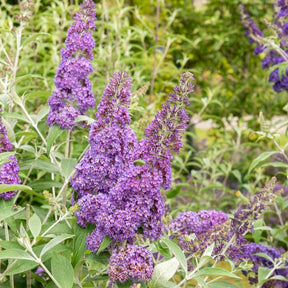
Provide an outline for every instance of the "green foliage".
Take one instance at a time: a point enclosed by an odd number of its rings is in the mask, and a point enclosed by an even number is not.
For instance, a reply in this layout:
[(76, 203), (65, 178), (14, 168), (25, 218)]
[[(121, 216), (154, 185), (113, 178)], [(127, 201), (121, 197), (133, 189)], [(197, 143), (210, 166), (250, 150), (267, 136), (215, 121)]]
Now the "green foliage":
[[(172, 212), (162, 220), (167, 224), (181, 211), (208, 209), (222, 210), (229, 213), (263, 188), (272, 176), (276, 175), (280, 184), (287, 186), (287, 147), (275, 129), (260, 117), (260, 123), (255, 120), (260, 111), (269, 119), (278, 114), (283, 114), (283, 107), (287, 102), (285, 93), (275, 94), (267, 80), (267, 72), (262, 71), (260, 62), (262, 55), (256, 57), (242, 27), (237, 6), (244, 2), (253, 15), (258, 18), (271, 17), (271, 1), (240, 1), (210, 0), (206, 5), (196, 6), (190, 1), (132, 0), (128, 1), (104, 0), (97, 2), (97, 28), (93, 35), (96, 43), (91, 81), (98, 103), (109, 78), (115, 70), (125, 70), (131, 74), (134, 80), (130, 111), (132, 119), (132, 127), (140, 140), (143, 136), (143, 129), (156, 113), (183, 71), (190, 70), (196, 74), (197, 82), (196, 94), (191, 99), (189, 128), (186, 132), (183, 150), (173, 158), (173, 185), (165, 196)], [(80, 1), (34, 1), (33, 12), (27, 22), (21, 24), (15, 16), (20, 10), (17, 1), (2, 1), (0, 20), (0, 106), (4, 109), (3, 117), (9, 138), (13, 143), (16, 152), (0, 153), (0, 166), (9, 160), (10, 155), (15, 155), (20, 162), (22, 185), (0, 184), (0, 193), (17, 190), (17, 195), (11, 202), (0, 201), (0, 257), (1, 261), (0, 286), (7, 287), (15, 280), (15, 287), (24, 287), (30, 281), (30, 287), (107, 287), (108, 279), (107, 271), (108, 261), (114, 247), (110, 247), (111, 239), (106, 235), (96, 255), (86, 250), (86, 235), (92, 231), (78, 227), (74, 214), (78, 207), (70, 203), (72, 191), (68, 181), (75, 171), (75, 166), (88, 148), (88, 127), (76, 128), (70, 135), (55, 126), (48, 128), (46, 124), (46, 116), (49, 110), (47, 102), (54, 88), (54, 78), (60, 59), (60, 50), (63, 46), (67, 31)], [(227, 258), (223, 265), (213, 254), (214, 245), (209, 246), (204, 253), (188, 257), (171, 235), (165, 235), (155, 242), (142, 239), (134, 240), (154, 252), (155, 268), (152, 281), (140, 285), (147, 288), (180, 287), (186, 283), (190, 287), (240, 287), (239, 282), (249, 285), (246, 279), (239, 279), (242, 270), (247, 268), (245, 263), (237, 266)], [(280, 194), (284, 191), (278, 191), (277, 197), (262, 219), (254, 223), (254, 232), (246, 235), (249, 241), (287, 248), (287, 217), (288, 197)], [(287, 280), (278, 275), (272, 277), (271, 269), (260, 267), (257, 276), (258, 286), (272, 279)], [(94, 120), (95, 111), (89, 111), (87, 116), (81, 116), (76, 121), (91, 124)], [(210, 120), (209, 126), (202, 131), (198, 126), (202, 120)], [(284, 266), (284, 261), (272, 261), (274, 269)], [(45, 276), (41, 277), (35, 274), (37, 267), (44, 269)], [(130, 281), (116, 285), (120, 287), (131, 287)], [(140, 166), (146, 163), (138, 159), (134, 164)], [(287, 116), (280, 125), (287, 127)], [(273, 157), (280, 156), (281, 160), (274, 161)], [(269, 226), (270, 217), (276, 220)], [(252, 116), (250, 120), (245, 119), (246, 114)]]

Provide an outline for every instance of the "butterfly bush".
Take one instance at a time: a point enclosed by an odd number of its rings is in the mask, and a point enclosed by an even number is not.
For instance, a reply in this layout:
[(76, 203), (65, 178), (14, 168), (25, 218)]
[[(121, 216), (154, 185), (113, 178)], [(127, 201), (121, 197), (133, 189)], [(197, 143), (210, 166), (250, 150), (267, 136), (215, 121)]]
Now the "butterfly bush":
[[(182, 146), (181, 135), (185, 129), (189, 118), (185, 108), (189, 104), (188, 96), (193, 90), (193, 75), (188, 72), (182, 74), (179, 84), (169, 96), (166, 103), (157, 114), (145, 131), (145, 138), (138, 142), (133, 131), (129, 128), (130, 118), (128, 109), (131, 92), (131, 79), (126, 72), (115, 72), (105, 90), (96, 115), (97, 119), (91, 126), (89, 137), (90, 148), (76, 167), (76, 175), (70, 180), (76, 194), (72, 200), (77, 202), (79, 209), (76, 213), (78, 225), (85, 227), (89, 223), (95, 225), (95, 229), (86, 239), (87, 248), (96, 253), (106, 235), (113, 241), (109, 245), (117, 246), (112, 255), (109, 267), (110, 283), (123, 282), (130, 278), (134, 282), (143, 282), (151, 279), (153, 268), (150, 252), (143, 247), (133, 245), (136, 235), (142, 235), (147, 239), (156, 240), (161, 236), (164, 229), (161, 219), (165, 212), (164, 203), (160, 192), (161, 188), (168, 189), (171, 184), (171, 168), (172, 152), (178, 152)], [(134, 267), (135, 259), (139, 260), (137, 265), (128, 272), (127, 267)], [(124, 262), (119, 263), (125, 253), (126, 257)], [(127, 243), (127, 247), (120, 246), (122, 242)], [(147, 272), (144, 277), (143, 271)]]
[[(13, 154), (8, 159), (6, 163), (5, 163), (1, 165), (0, 163), (0, 184), (19, 184), (22, 182), (21, 181), (18, 175), (20, 169), (16, 158)], [(8, 137), (6, 128), (3, 123), (2, 118), (0, 115), (0, 153), (9, 152), (13, 150), (13, 146)], [(2, 198), (5, 200), (10, 200), (15, 195), (17, 191), (7, 191), (9, 192), (0, 193), (0, 198)]]
[(92, 35), (92, 30), (95, 30), (95, 23), (96, 18), (95, 5), (92, 0), (85, 0), (80, 7), (80, 11), (75, 16), (70, 28), (65, 42), (66, 46), (61, 53), (62, 59), (57, 71), (55, 79), (55, 84), (56, 88), (53, 92), (53, 96), (50, 96), (48, 103), (51, 107), (47, 119), (48, 126), (58, 125), (61, 129), (72, 129), (75, 124), (75, 120), (78, 116), (82, 115), (90, 108), (94, 108), (95, 101), (91, 83), (88, 77), (93, 71), (91, 62), (93, 59), (93, 51), (95, 44)]
[[(269, 44), (264, 37), (263, 33), (257, 26), (254, 21), (250, 16), (243, 5), (240, 6), (240, 10), (241, 18), (243, 26), (246, 30), (246, 35), (248, 36), (251, 43), (258, 43), (254, 51), (255, 56), (265, 51), (265, 56), (262, 60), (262, 69), (267, 69), (271, 67), (279, 64), (288, 61), (288, 37), (288, 25), (287, 21), (288, 13), (288, 4), (287, 0), (278, 0), (274, 5), (275, 12), (274, 17), (274, 23), (269, 23), (268, 21), (268, 26), (272, 28), (276, 32), (279, 42), (279, 48), (276, 49), (276, 43), (271, 49)], [(288, 78), (287, 73), (280, 73), (278, 67), (270, 73), (269, 78), (269, 82), (274, 83), (273, 88), (276, 92), (283, 90), (288, 90)]]

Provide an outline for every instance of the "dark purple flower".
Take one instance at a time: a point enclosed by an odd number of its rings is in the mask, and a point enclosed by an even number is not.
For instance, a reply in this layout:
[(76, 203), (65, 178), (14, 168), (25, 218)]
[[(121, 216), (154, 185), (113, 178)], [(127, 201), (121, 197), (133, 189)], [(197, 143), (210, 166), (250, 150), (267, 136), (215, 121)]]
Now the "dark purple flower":
[[(9, 139), (7, 135), (7, 131), (5, 126), (4, 125), (2, 120), (2, 116), (0, 114), (0, 153), (11, 151), (12, 151), (13, 147), (13, 146)], [(0, 111), (1, 113), (1, 109)]]
[(133, 283), (144, 282), (151, 280), (154, 268), (153, 267), (152, 255), (151, 255), (150, 251), (140, 246), (127, 245), (127, 247), (120, 247), (114, 250), (110, 259), (109, 258), (109, 263), (108, 274), (110, 278), (110, 285), (117, 283), (117, 281), (123, 283), (130, 279), (131, 279)]
[(47, 120), (47, 124), (50, 126), (57, 124), (61, 129), (72, 129), (75, 124), (75, 120), (78, 116), (82, 115), (90, 108), (94, 108), (95, 100), (90, 81), (87, 76), (94, 71), (93, 70), (91, 62), (93, 59), (93, 51), (95, 44), (92, 37), (92, 30), (96, 29), (94, 23), (96, 19), (95, 5), (92, 0), (85, 0), (80, 7), (80, 11), (76, 15), (70, 29), (69, 28), (67, 38), (65, 42), (66, 46), (62, 51), (62, 60), (59, 66), (55, 79), (56, 90), (53, 91), (53, 96), (49, 97), (48, 104), (50, 105), (50, 109)]
[(287, 17), (288, 15), (288, 2), (285, 0), (278, 0), (278, 5), (280, 9), (278, 15), (278, 17)]
[(101, 102), (98, 107), (98, 111), (96, 115), (98, 119), (91, 125), (91, 129), (89, 135), (89, 141), (91, 145), (90, 149), (86, 151), (85, 155), (76, 167), (77, 173), (71, 180), (71, 184), (77, 194), (76, 200), (87, 194), (108, 193), (111, 188), (115, 186), (116, 182), (133, 160), (133, 151), (137, 141), (136, 137), (133, 131), (127, 126), (130, 122), (130, 118), (128, 109), (129, 105), (129, 98), (131, 95), (131, 79), (127, 73), (123, 72), (114, 73), (104, 91)]
[(285, 23), (282, 27), (282, 32), (284, 36), (288, 36), (288, 23)]

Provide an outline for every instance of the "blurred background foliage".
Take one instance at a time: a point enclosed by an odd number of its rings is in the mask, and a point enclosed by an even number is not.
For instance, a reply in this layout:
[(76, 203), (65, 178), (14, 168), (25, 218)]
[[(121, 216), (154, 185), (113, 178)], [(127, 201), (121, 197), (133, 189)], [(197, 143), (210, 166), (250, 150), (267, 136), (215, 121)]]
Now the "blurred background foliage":
[[(133, 76), (135, 89), (144, 85), (147, 81), (151, 82), (156, 81), (149, 89), (147, 102), (164, 99), (154, 96), (160, 94), (164, 97), (176, 83), (179, 76), (184, 70), (191, 70), (196, 74), (197, 82), (201, 90), (214, 89), (221, 86), (215, 97), (222, 105), (212, 104), (208, 110), (211, 115), (225, 117), (231, 114), (238, 116), (257, 113), (262, 110), (268, 118), (276, 114), (283, 114), (282, 108), (285, 104), (285, 94), (271, 92), (266, 71), (262, 71), (259, 56), (255, 57), (253, 53), (253, 47), (248, 41), (243, 31), (238, 11), (238, 5), (243, 2), (252, 15), (258, 19), (271, 18), (271, 7), (273, 0), (267, 1), (211, 0), (204, 4), (200, 1), (193, 1), (133, 0), (128, 1), (114, 0), (97, 1), (97, 10), (98, 20), (95, 35), (96, 48), (95, 53), (95, 67), (94, 84), (96, 92), (101, 95), (104, 86), (113, 71), (126, 68)], [(35, 37), (22, 55), (23, 59), (18, 75), (36, 74), (44, 77), (37, 82), (40, 89), (53, 90), (53, 80), (59, 61), (59, 50), (64, 44), (67, 30), (71, 22), (71, 16), (78, 7), (79, 1), (36, 0), (34, 4), (35, 10), (33, 15), (25, 32), (27, 36), (37, 33), (42, 33)], [(18, 13), (18, 1), (2, 1), (1, 14), (1, 26), (4, 29), (18, 24), (12, 16)], [(34, 85), (27, 80), (21, 84), (25, 87)], [(196, 102), (191, 110), (199, 111)], [(263, 23), (259, 22), (260, 27), (263, 28)]]
[[(171, 205), (179, 206), (180, 200), (172, 201), (180, 195), (190, 197), (195, 209), (207, 208), (211, 207), (225, 209), (236, 205), (235, 190), (240, 189), (254, 193), (268, 181), (263, 168), (260, 172), (247, 174), (250, 164), (262, 150), (273, 148), (273, 143), (266, 139), (256, 142), (260, 138), (259, 134), (252, 132), (261, 128), (257, 119), (261, 110), (267, 119), (284, 114), (283, 107), (287, 102), (285, 93), (275, 93), (268, 81), (268, 72), (261, 69), (261, 55), (253, 56), (254, 48), (248, 40), (242, 27), (238, 10), (238, 4), (243, 3), (262, 29), (269, 31), (261, 20), (272, 17), (272, 0), (267, 1), (255, 0), (235, 0), (231, 1), (219, 0), (202, 1), (174, 0), (169, 1), (157, 0), (97, 0), (97, 26), (94, 36), (96, 46), (94, 52), (94, 74), (90, 77), (97, 101), (99, 101), (104, 88), (113, 72), (117, 70), (126, 70), (132, 75), (134, 92), (131, 104), (132, 127), (139, 138), (143, 137), (143, 130), (176, 84), (181, 73), (188, 70), (195, 74), (196, 82), (196, 92), (191, 100), (190, 110), (191, 120), (182, 152), (174, 158), (174, 187), (167, 196), (171, 201)], [(20, 54), (16, 82), (17, 93), (22, 96), (31, 113), (37, 115), (42, 109), (43, 117), (48, 113), (45, 109), (49, 96), (54, 89), (54, 77), (60, 61), (60, 50), (65, 45), (64, 41), (74, 13), (78, 8), (81, 1), (75, 0), (35, 0), (33, 13), (23, 30), (22, 49)], [(7, 47), (11, 57), (15, 57), (17, 40), (13, 27), (20, 26), (16, 16), (19, 12), (19, 1), (1, 0), (0, 21), (1, 45)], [(16, 122), (14, 114), (10, 124), (16, 127), (16, 140), (22, 139), (22, 143), (32, 144), (28, 151), (22, 154), (22, 162), (34, 158), (32, 146), (36, 144), (35, 133), (27, 128), (20, 118)], [(74, 130), (73, 157), (78, 158), (87, 143), (88, 130)], [(0, 77), (13, 78), (13, 73), (1, 62)], [(197, 127), (199, 120), (211, 120), (210, 128), (202, 130)], [(59, 139), (57, 151), (64, 152), (65, 132)], [(39, 128), (44, 134), (48, 133), (44, 118), (39, 123)], [(0, 101), (5, 106), (8, 92), (2, 91)], [(34, 170), (36, 180), (49, 177)], [(89, 116), (94, 118), (95, 111), (90, 111)], [(243, 120), (246, 115), (250, 116), (249, 120)], [(6, 59), (2, 51), (1, 58)], [(39, 155), (40, 159), (48, 156)], [(224, 201), (219, 195), (226, 197)]]
[[(276, 115), (286, 116), (283, 108), (287, 103), (286, 92), (276, 93), (268, 81), (269, 72), (261, 69), (261, 55), (254, 56), (254, 46), (249, 42), (241, 23), (238, 8), (240, 3), (244, 4), (261, 29), (267, 34), (271, 33), (262, 20), (272, 18), (272, 0), (208, 0), (203, 3), (199, 0), (104, 0), (96, 1), (97, 27), (93, 35), (96, 43), (93, 65), (95, 71), (90, 77), (98, 103), (110, 76), (117, 70), (125, 70), (131, 74), (133, 81), (133, 93), (130, 110), (133, 128), (138, 138), (142, 138), (144, 129), (164, 102), (184, 71), (195, 73), (196, 85), (189, 110), (191, 118), (180, 154), (173, 157), (173, 188), (163, 196), (171, 208), (171, 214), (174, 218), (180, 211), (208, 209), (222, 210), (229, 213), (243, 201), (239, 195), (249, 197), (260, 191), (273, 176), (277, 177), (278, 185), (275, 191), (279, 197), (271, 211), (266, 211), (267, 223), (272, 226), (267, 228), (265, 222), (257, 223), (266, 229), (247, 235), (257, 243), (262, 241), (286, 247), (288, 240), (286, 231), (288, 218), (287, 212), (288, 202), (287, 176), (288, 158), (285, 153), (287, 138), (272, 131), (266, 121)], [(9, 137), (14, 145), (21, 168), (20, 175), (23, 183), (33, 188), (33, 194), (20, 194), (16, 203), (20, 205), (29, 204), (42, 207), (45, 211), (52, 205), (48, 193), (61, 187), (62, 175), (56, 173), (50, 157), (34, 128), (21, 113), (21, 109), (16, 104), (10, 112), (8, 101), (14, 88), (41, 132), (48, 138), (50, 134), (45, 117), (49, 110), (47, 100), (55, 88), (54, 79), (60, 60), (61, 51), (73, 16), (81, 1), (77, 0), (34, 0), (34, 10), (26, 25), (19, 30), (17, 15), (21, 11), (17, 0), (0, 0), (0, 77), (3, 82), (0, 93), (0, 106), (3, 110)], [(87, 147), (89, 127), (79, 127), (73, 131), (71, 143), (71, 171)], [(66, 132), (58, 131), (50, 146), (60, 164), (64, 158)], [(17, 59), (17, 76), (11, 70), (2, 46), (6, 48), (11, 59)], [(203, 120), (210, 120), (208, 127), (199, 129), (198, 124)], [(95, 110), (87, 112), (89, 116), (95, 119)], [(68, 187), (67, 200), (71, 197), (72, 188)], [(262, 111), (264, 116), (259, 120), (258, 115)], [(21, 51), (17, 55), (17, 47), (21, 46)], [(287, 119), (282, 126), (287, 128)], [(21, 30), (22, 38), (17, 34)]]

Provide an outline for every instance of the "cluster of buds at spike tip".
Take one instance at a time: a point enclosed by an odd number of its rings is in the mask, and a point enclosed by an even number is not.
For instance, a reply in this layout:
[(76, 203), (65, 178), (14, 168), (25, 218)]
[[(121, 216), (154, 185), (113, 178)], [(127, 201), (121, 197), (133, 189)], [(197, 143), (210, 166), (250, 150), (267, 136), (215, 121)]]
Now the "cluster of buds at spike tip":
[[(262, 69), (267, 69), (274, 66), (284, 62), (288, 62), (288, 25), (287, 21), (288, 13), (288, 5), (287, 0), (279, 0), (273, 5), (275, 10), (274, 17), (274, 23), (269, 22), (266, 20), (265, 22), (268, 27), (274, 30), (274, 31), (278, 37), (278, 42), (280, 43), (275, 43), (273, 40), (265, 38), (263, 33), (257, 26), (246, 10), (244, 5), (240, 5), (239, 9), (243, 26), (246, 30), (246, 35), (248, 36), (251, 43), (258, 43), (254, 51), (255, 55), (257, 55), (263, 52), (266, 54), (262, 61)], [(269, 82), (274, 83), (273, 88), (276, 92), (283, 90), (288, 90), (288, 82), (287, 69), (284, 73), (280, 73), (279, 68), (277, 68), (269, 74)]]
[[(12, 156), (8, 157), (7, 162), (2, 163), (2, 165), (0, 162), (0, 184), (19, 184), (22, 182), (21, 181), (18, 175), (20, 169), (18, 165), (16, 157), (14, 155), (10, 155)], [(2, 153), (9, 152), (13, 150), (13, 146), (8, 137), (6, 128), (3, 123), (2, 117), (0, 114), (0, 156), (1, 154)], [(7, 191), (9, 192), (0, 193), (0, 198), (2, 198), (5, 200), (10, 200), (15, 195), (17, 191)]]
[(75, 16), (70, 28), (65, 42), (66, 46), (62, 51), (62, 59), (55, 78), (55, 84), (56, 88), (53, 93), (48, 102), (50, 109), (47, 120), (49, 126), (57, 125), (62, 129), (70, 130), (76, 125), (75, 121), (78, 116), (84, 115), (87, 110), (94, 107), (95, 101), (91, 83), (88, 77), (93, 71), (92, 65), (93, 55), (93, 51), (95, 44), (92, 35), (92, 30), (95, 30), (95, 24), (96, 16), (95, 5), (92, 0), (85, 0), (80, 7), (80, 11)]

